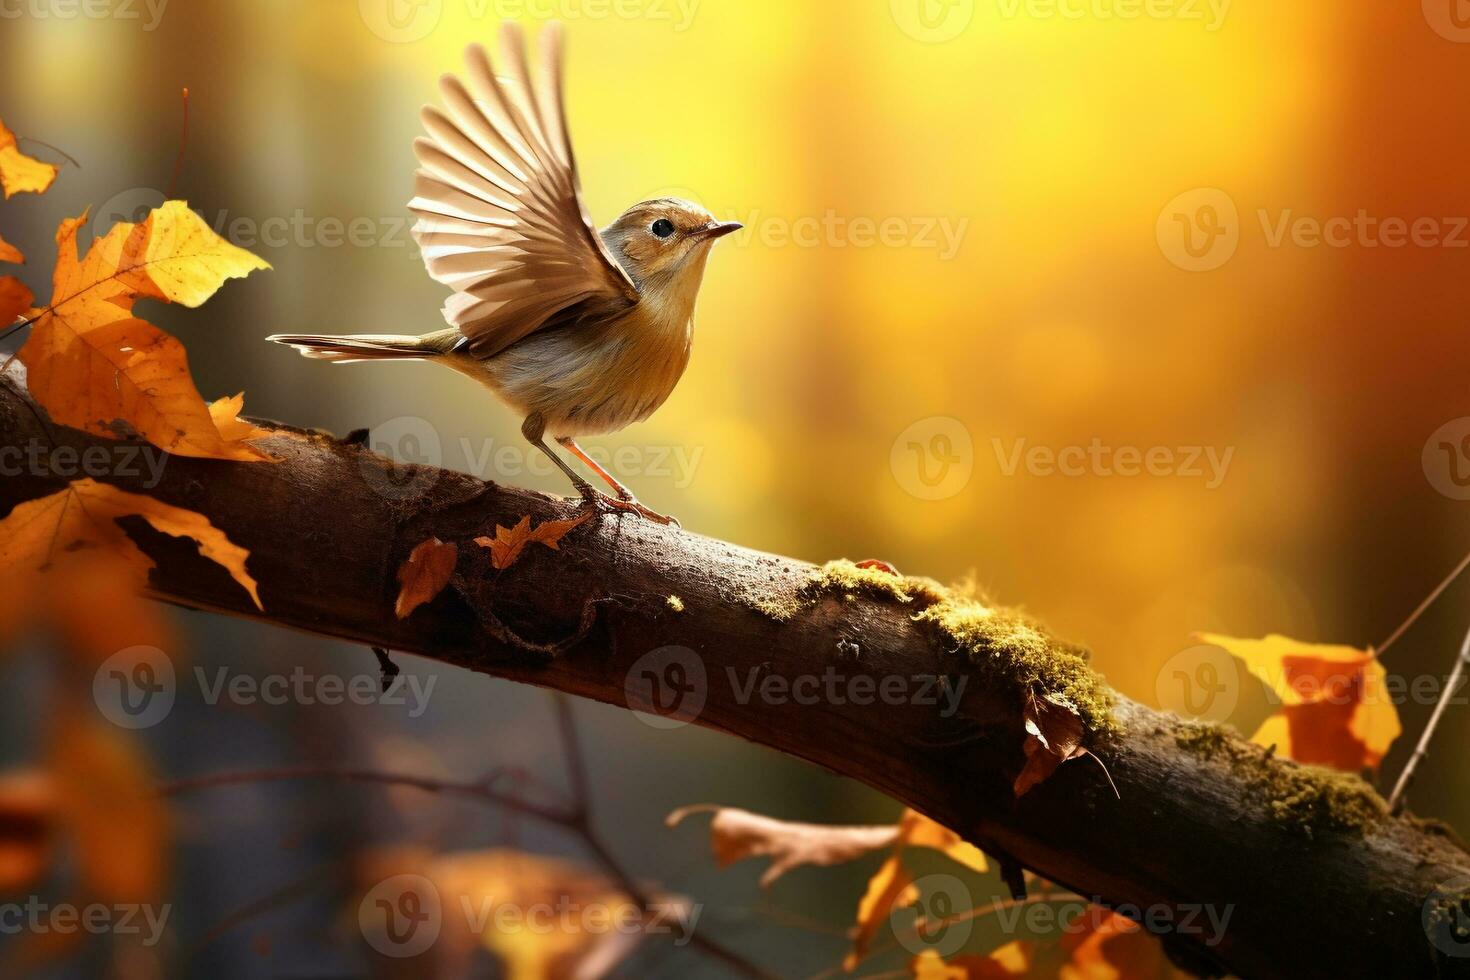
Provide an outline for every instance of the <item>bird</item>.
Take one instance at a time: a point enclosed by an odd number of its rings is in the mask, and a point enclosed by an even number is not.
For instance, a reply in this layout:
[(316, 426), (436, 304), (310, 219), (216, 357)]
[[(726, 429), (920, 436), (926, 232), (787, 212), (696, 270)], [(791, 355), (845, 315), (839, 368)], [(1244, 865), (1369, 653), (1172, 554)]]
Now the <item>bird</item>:
[[(412, 144), (419, 164), (409, 210), (417, 217), (412, 231), (430, 276), (452, 290), (441, 312), (448, 327), (421, 334), (274, 334), (266, 340), (294, 347), (304, 356), (336, 363), (422, 359), (447, 366), (483, 384), (521, 417), (521, 433), (567, 476), (586, 506), (631, 512), (664, 525), (678, 522), (647, 507), (579, 446), (580, 438), (609, 434), (647, 418), (667, 400), (690, 362), (695, 307), (710, 251), (716, 240), (742, 228), (738, 222), (722, 221), (698, 203), (670, 196), (636, 202), (599, 232), (583, 201), (563, 103), (563, 29), (556, 23), (543, 30), (538, 74), (532, 79), (523, 31), (516, 24), (505, 24), (498, 67), (478, 43), (467, 48), (463, 78), (448, 73), (439, 80), (443, 106), (426, 105), (420, 114), (425, 133)], [(595, 488), (546, 443), (548, 435), (610, 487), (611, 495)]]

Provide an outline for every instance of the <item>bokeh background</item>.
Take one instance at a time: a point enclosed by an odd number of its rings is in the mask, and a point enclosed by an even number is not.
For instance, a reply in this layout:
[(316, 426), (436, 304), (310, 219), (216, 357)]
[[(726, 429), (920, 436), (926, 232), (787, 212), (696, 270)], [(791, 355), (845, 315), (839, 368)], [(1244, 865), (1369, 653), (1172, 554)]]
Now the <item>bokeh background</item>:
[[(1184, 2), (1140, 10), (1115, 0), (1040, 5), (1006, 0), (656, 0), (361, 0), (117, 3), (94, 17), (31, 0), (3, 8), (0, 119), (76, 158), (49, 193), (0, 203), (4, 231), (31, 259), (19, 275), (45, 296), (56, 222), (91, 206), (101, 222), (133, 218), (169, 191), (180, 140), (180, 89), (190, 88), (189, 138), (174, 192), (275, 269), (228, 286), (202, 310), (150, 309), (151, 319), (183, 339), (206, 397), (245, 391), (247, 413), (341, 432), (368, 426), (383, 449), (512, 483), (565, 490), (519, 443), (518, 420), (465, 378), (425, 365), (324, 366), (261, 341), (275, 331), (416, 332), (435, 328), (444, 290), (425, 275), (406, 231), (418, 110), (470, 41), (492, 41), (501, 18), (569, 24), (568, 109), (587, 202), (600, 225), (638, 199), (676, 192), (748, 227), (716, 247), (701, 296), (693, 361), (681, 386), (654, 419), (598, 443), (642, 499), (696, 531), (811, 560), (875, 557), (946, 580), (969, 576), (1093, 650), (1097, 665), (1123, 693), (1171, 708), (1172, 663), (1195, 630), (1371, 645), (1385, 638), (1470, 546), (1466, 294), (1470, 252), (1470, 28), (1453, 0), (1393, 4)], [(179, 801), (175, 941), (196, 976), (345, 975), (358, 968), (336, 896), (310, 876), (352, 845), (399, 840), (432, 824), (446, 848), (507, 843), (576, 856), (576, 843), (469, 805), (312, 783), (218, 790)], [(685, 802), (718, 801), (797, 820), (891, 821), (898, 806), (858, 785), (703, 730), (656, 731), (622, 710), (576, 706), (609, 842), (645, 876), (706, 903), (705, 926), (793, 977), (833, 965), (869, 866), (796, 874), (761, 896), (754, 866), (714, 872), (700, 829), (664, 830), (662, 815)], [(386, 706), (217, 708), (185, 689), (171, 717), (144, 735), (162, 775), (314, 762), (411, 768), (463, 779), (511, 762), (556, 781), (561, 756), (545, 694), (403, 657), (408, 672), (440, 679), (421, 717)], [(180, 662), (260, 677), (300, 663), (318, 674), (374, 672), (367, 650), (254, 625), (179, 612)], [(1470, 737), (1470, 708), (1452, 709), (1412, 796), (1415, 811), (1470, 828), (1470, 786), (1457, 749)], [(1446, 672), (1465, 624), (1470, 581), (1454, 587), (1385, 657), (1389, 672), (1409, 678)], [(42, 643), (6, 667), (3, 762), (21, 762), (33, 748), (26, 685), (44, 670)], [(1154, 473), (1051, 472), (1026, 451), (1096, 446), (1157, 454)], [(1383, 779), (1396, 775), (1431, 707), (1409, 701)], [(628, 975), (721, 975), (705, 960), (647, 958)], [(1243, 682), (1234, 720), (1249, 732), (1262, 713), (1259, 685)], [(1312, 241), (1311, 226), (1335, 218), (1359, 219), (1332, 243)]]

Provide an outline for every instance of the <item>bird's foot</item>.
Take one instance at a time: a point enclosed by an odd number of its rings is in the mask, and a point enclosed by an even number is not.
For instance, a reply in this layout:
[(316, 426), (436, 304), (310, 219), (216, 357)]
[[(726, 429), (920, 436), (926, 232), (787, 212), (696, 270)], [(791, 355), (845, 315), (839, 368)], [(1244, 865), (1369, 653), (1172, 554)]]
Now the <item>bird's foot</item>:
[(662, 514), (643, 505), (630, 494), (613, 497), (589, 487), (582, 495), (584, 509), (590, 509), (603, 513), (614, 511), (625, 513), (634, 513), (662, 525), (682, 526), (674, 516)]

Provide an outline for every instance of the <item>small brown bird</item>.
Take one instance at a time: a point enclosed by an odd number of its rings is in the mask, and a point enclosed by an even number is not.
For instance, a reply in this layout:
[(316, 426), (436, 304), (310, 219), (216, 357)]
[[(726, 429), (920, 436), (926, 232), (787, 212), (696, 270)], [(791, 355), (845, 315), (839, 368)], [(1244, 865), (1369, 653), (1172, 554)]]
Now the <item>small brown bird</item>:
[[(695, 303), (712, 243), (742, 226), (716, 220), (706, 209), (687, 201), (666, 197), (634, 204), (599, 235), (583, 203), (562, 105), (562, 36), (557, 24), (548, 28), (537, 83), (531, 82), (522, 33), (516, 25), (506, 24), (499, 76), (481, 46), (468, 49), (465, 81), (448, 74), (441, 79), (444, 109), (426, 105), (421, 116), (429, 137), (414, 140), (420, 167), (410, 208), (419, 218), (412, 230), (431, 276), (455, 290), (442, 310), (450, 328), (422, 335), (274, 335), (267, 339), (296, 347), (304, 356), (341, 363), (390, 359), (424, 359), (442, 363), (485, 384), (524, 418), (521, 432), (565, 473), (588, 504), (630, 510), (664, 524), (673, 519), (648, 509), (578, 446), (576, 438), (615, 432), (654, 413), (674, 389), (689, 361)], [(597, 491), (545, 443), (548, 434), (611, 486), (615, 498)]]

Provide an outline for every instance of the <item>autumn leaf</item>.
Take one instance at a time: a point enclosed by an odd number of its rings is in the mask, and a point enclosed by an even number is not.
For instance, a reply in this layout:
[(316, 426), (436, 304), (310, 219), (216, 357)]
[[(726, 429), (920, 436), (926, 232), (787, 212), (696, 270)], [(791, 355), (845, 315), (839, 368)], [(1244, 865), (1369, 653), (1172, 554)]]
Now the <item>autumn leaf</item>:
[(222, 397), (209, 404), (209, 413), (221, 438), (228, 442), (241, 442), (273, 435), (269, 430), (265, 430), (239, 418), (239, 414), (243, 411), (243, 391), (233, 396)]
[(1282, 705), (1259, 726), (1251, 741), (1263, 745), (1276, 745), (1279, 753), (1296, 761), (1356, 772), (1368, 767), (1375, 770), (1402, 729), (1398, 713), (1386, 689), (1386, 671), (1372, 651), (1342, 645), (1303, 643), (1275, 633), (1254, 641), (1208, 633), (1196, 633), (1196, 640), (1218, 646), (1240, 659), (1249, 671), (1271, 687)]
[(453, 573), (458, 555), (457, 547), (452, 543), (445, 543), (435, 537), (425, 540), (416, 546), (398, 570), (397, 577), (401, 586), (395, 607), (397, 618), (404, 619), (419, 606), (432, 600), (448, 583)]
[(153, 776), (135, 741), (116, 728), (69, 706), (56, 714), (51, 747), (50, 770), (57, 787), (59, 824), (76, 850), (78, 874), (88, 898), (106, 903), (148, 903), (162, 895), (167, 851), (168, 823), (164, 802), (153, 790)]
[(51, 857), (51, 841), (57, 807), (55, 783), (48, 773), (39, 770), (27, 769), (0, 774), (0, 896), (12, 895), (30, 888), (46, 873)]
[(525, 516), (512, 528), (507, 529), (497, 524), (494, 538), (483, 536), (475, 538), (475, 543), (490, 550), (492, 567), (498, 570), (507, 568), (518, 560), (524, 549), (530, 543), (539, 543), (558, 551), (560, 541), (568, 532), (589, 520), (592, 514), (588, 512), (572, 519), (546, 521), (532, 529), (530, 515)]
[(52, 495), (18, 504), (0, 523), (0, 565), (17, 577), (39, 573), (78, 551), (101, 549), (121, 558), (138, 583), (146, 582), (147, 573), (155, 566), (116, 521), (122, 517), (139, 516), (163, 534), (193, 538), (203, 556), (221, 565), (249, 593), (257, 608), (261, 608), (256, 583), (246, 569), (247, 550), (234, 544), (201, 514), (172, 506), (144, 495), (131, 494), (89, 478), (78, 480)]
[(42, 193), (49, 188), (56, 176), (59, 168), (28, 156), (20, 151), (14, 134), (0, 121), (0, 187), (7, 199), (17, 193), (25, 192)]
[(79, 259), (76, 238), (85, 217), (63, 220), (57, 232), (58, 253), (51, 305), (31, 312), (32, 333), (17, 355), (27, 368), (29, 391), (57, 422), (99, 435), (117, 438), (120, 422), (160, 448), (185, 456), (255, 461), (269, 458), (237, 436), (254, 438), (258, 430), (243, 430), (225, 418), (227, 436), (193, 384), (183, 346), (176, 339), (130, 313), (135, 302), (143, 297), (198, 306), (227, 280), (269, 265), (218, 237), (181, 201), (168, 201), (141, 223), (118, 223)]
[(1027, 735), (1023, 746), (1026, 762), (1013, 783), (1013, 793), (1018, 798), (1052, 775), (1061, 764), (1087, 753), (1081, 745), (1083, 722), (1077, 711), (1067, 704), (1051, 696), (1037, 697), (1028, 691), (1023, 712), (1024, 725)]
[(772, 862), (759, 879), (762, 888), (768, 887), (788, 871), (804, 865), (829, 866), (850, 861), (891, 846), (900, 834), (899, 825), (834, 826), (782, 821), (737, 808), (697, 805), (676, 809), (664, 820), (668, 827), (678, 826), (688, 815), (712, 811), (711, 841), (717, 865), (722, 868), (751, 857), (771, 857)]
[(0, 328), (7, 327), (29, 308), (33, 298), (28, 288), (16, 278), (4, 275), (0, 280)]
[(1018, 940), (1007, 943), (985, 956), (966, 955), (958, 956), (946, 961), (935, 950), (926, 950), (910, 962), (910, 976), (915, 980), (1007, 980), (1032, 976), (1033, 943)]
[[(19, 264), (24, 263), (24, 257), (20, 250), (8, 242), (2, 237), (0, 237), (0, 262)], [(9, 321), (0, 321), (1, 324)]]

